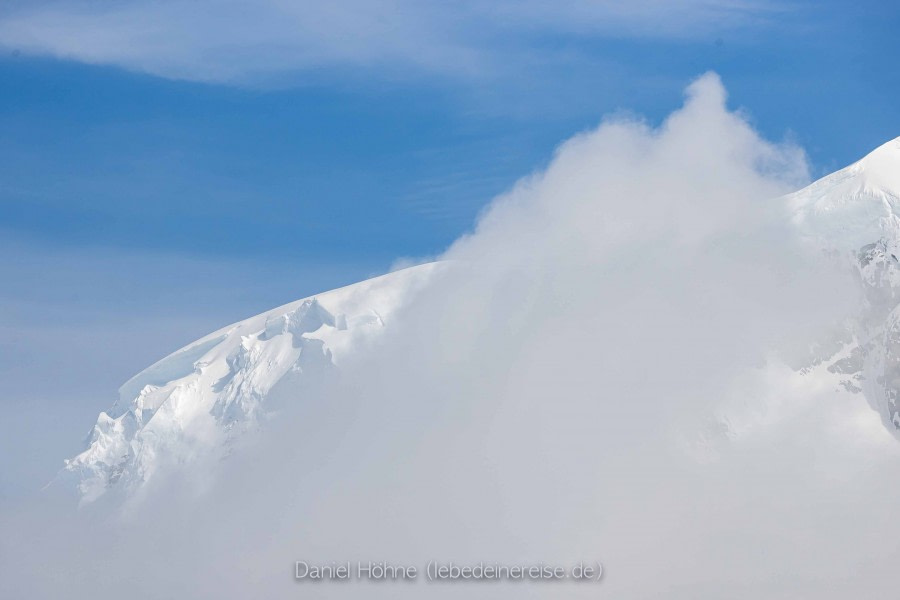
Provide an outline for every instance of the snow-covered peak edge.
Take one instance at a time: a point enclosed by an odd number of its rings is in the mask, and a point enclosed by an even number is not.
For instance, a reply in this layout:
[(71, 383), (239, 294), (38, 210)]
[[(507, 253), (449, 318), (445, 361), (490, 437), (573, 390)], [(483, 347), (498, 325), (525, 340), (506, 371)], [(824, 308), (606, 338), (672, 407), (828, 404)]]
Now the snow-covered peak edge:
[(224, 452), (224, 447), (243, 431), (255, 425), (267, 408), (266, 399), (279, 386), (291, 385), (326, 372), (362, 344), (365, 338), (378, 335), (395, 314), (427, 281), (438, 266), (434, 262), (405, 269), (317, 295), (300, 299), (222, 328), (182, 348), (135, 375), (119, 388), (119, 398), (108, 411), (101, 413), (88, 436), (85, 451), (66, 462), (57, 480), (75, 486), (84, 504), (113, 491), (128, 496), (168, 464), (181, 464)]
[(804, 235), (816, 241), (826, 248), (842, 251), (855, 251), (882, 238), (898, 239), (900, 231), (900, 136), (880, 146), (858, 161), (819, 180), (787, 197), (788, 206), (794, 223)]

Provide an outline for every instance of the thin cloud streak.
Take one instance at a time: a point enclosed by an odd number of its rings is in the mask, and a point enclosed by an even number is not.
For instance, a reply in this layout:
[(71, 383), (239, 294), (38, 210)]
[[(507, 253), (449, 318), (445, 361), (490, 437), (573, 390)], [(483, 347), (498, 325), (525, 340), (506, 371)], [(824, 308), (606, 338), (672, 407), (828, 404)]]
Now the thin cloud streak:
[(206, 0), (192, 3), (135, 1), (114, 3), (83, 1), (16, 4), (0, 13), (0, 46), (12, 51), (100, 65), (110, 65), (172, 79), (245, 85), (261, 82), (286, 73), (300, 74), (324, 67), (344, 67), (431, 74), (460, 78), (481, 78), (507, 66), (532, 36), (565, 34), (683, 39), (716, 31), (763, 24), (774, 10), (766, 0), (748, 2), (692, 0), (677, 5), (657, 0), (644, 0), (632, 3), (567, 1), (547, 5), (535, 2), (464, 3), (414, 2), (407, 0), (356, 0), (338, 3), (226, 0)]

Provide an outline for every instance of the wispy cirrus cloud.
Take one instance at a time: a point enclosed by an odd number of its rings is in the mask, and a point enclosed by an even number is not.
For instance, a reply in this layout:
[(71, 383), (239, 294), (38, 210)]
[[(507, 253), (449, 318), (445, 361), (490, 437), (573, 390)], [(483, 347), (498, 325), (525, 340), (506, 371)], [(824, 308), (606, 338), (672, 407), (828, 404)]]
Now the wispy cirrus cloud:
[(82, 0), (64, 2), (52, 1), (24, 3), (16, 2), (0, 10), (0, 47), (30, 55), (48, 56), (92, 64), (111, 65), (172, 79), (243, 84), (287, 73), (301, 73), (331, 67), (402, 69), (414, 72), (467, 77), (490, 73), (503, 65), (534, 35), (584, 35), (681, 38), (758, 25), (774, 11), (768, 0), (687, 0), (675, 3), (658, 0), (628, 2), (568, 0), (553, 3), (504, 0), (488, 4), (468, 1), (450, 4), (435, 1), (387, 0), (350, 0), (338, 3), (274, 0), (204, 0), (192, 2), (132, 0), (121, 2)]

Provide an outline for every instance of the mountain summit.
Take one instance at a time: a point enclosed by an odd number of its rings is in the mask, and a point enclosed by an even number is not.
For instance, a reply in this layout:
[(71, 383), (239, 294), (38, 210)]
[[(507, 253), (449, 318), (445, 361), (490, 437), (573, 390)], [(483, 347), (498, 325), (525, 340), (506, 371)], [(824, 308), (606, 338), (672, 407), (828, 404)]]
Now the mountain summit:
[(788, 196), (788, 204), (794, 215), (794, 222), (804, 234), (814, 238), (826, 247), (839, 250), (857, 250), (863, 246), (882, 238), (895, 240), (900, 238), (900, 224), (900, 136), (882, 145), (854, 164), (835, 172)]

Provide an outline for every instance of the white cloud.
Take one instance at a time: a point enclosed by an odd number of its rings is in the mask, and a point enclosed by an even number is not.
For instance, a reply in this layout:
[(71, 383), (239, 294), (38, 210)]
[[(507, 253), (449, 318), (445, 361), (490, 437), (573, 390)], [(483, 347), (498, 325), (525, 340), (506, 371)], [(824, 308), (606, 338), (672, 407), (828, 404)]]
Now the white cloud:
[(120, 67), (174, 79), (247, 83), (289, 73), (301, 73), (323, 67), (399, 69), (466, 77), (487, 73), (514, 58), (529, 34), (561, 32), (625, 36), (687, 37), (758, 22), (772, 11), (769, 2), (692, 0), (676, 3), (654, 0), (627, 2), (566, 0), (562, 2), (418, 2), (410, 0), (352, 0), (343, 2), (211, 0), (193, 2), (130, 0), (114, 2), (77, 0), (12, 4), (0, 13), (0, 46), (25, 53)]
[[(288, 597), (313, 591), (319, 597), (584, 597), (713, 599), (895, 597), (899, 447), (877, 425), (863, 398), (839, 392), (828, 381), (785, 368), (776, 358), (781, 348), (813, 339), (854, 309), (853, 282), (813, 261), (795, 243), (773, 198), (805, 180), (805, 159), (799, 148), (765, 141), (739, 115), (728, 111), (719, 78), (708, 74), (690, 86), (686, 104), (656, 129), (636, 120), (612, 119), (562, 145), (547, 170), (527, 178), (493, 204), (472, 234), (458, 241), (445, 257), (456, 261), (386, 331), (376, 351), (341, 362), (341, 377), (305, 392), (266, 429), (257, 446), (198, 472), (188, 468), (154, 491), (130, 521), (110, 523), (101, 512), (74, 519), (34, 507), (4, 516), (0, 558), (10, 576), (0, 579), (0, 590), (10, 597), (200, 597)], [(293, 560), (383, 560), (420, 565), (430, 559), (563, 562), (603, 560), (608, 574), (601, 588), (569, 585), (318, 585), (312, 591), (290, 581)], [(206, 493), (185, 492), (214, 472), (218, 476)]]

